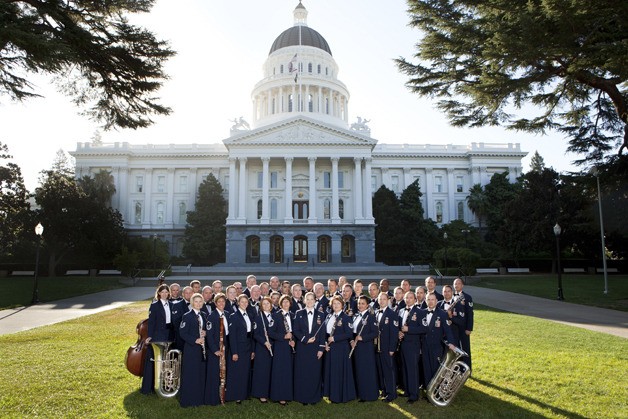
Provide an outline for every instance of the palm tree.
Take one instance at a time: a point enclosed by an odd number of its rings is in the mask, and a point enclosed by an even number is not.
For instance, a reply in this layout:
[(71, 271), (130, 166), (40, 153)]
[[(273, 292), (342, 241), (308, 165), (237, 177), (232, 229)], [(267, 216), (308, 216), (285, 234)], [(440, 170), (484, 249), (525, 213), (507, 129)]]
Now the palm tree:
[(483, 188), (480, 184), (474, 184), (469, 190), (469, 194), (466, 199), (468, 207), (474, 214), (478, 220), (480, 233), (482, 230), (482, 219), (486, 214), (486, 207), (487, 203), (485, 194)]

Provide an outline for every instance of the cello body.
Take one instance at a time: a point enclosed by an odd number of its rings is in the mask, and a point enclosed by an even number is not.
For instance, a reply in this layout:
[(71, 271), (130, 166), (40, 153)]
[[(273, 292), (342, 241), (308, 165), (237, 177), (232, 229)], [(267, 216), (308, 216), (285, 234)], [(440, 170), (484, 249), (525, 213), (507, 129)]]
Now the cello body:
[(143, 376), (145, 360), (148, 346), (145, 341), (148, 336), (148, 319), (144, 319), (137, 324), (136, 329), (138, 337), (136, 343), (128, 348), (125, 358), (125, 364), (127, 369), (130, 373), (139, 377)]

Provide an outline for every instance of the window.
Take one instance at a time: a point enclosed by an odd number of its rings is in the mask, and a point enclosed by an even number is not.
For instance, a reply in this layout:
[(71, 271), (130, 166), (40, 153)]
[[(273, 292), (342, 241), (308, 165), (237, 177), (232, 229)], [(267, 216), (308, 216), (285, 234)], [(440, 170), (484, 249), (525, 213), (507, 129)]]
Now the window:
[(274, 220), (275, 220), (278, 218), (277, 209), (277, 199), (273, 198), (270, 201), (270, 218)]
[(227, 193), (229, 189), (229, 175), (226, 175), (224, 178), (223, 188)]
[(165, 206), (163, 202), (158, 202), (156, 208), (156, 224), (164, 224), (164, 212)]
[(313, 112), (313, 97), (310, 93), (310, 95), (308, 95), (308, 110), (309, 112)]
[(391, 188), (393, 192), (398, 193), (399, 193), (399, 176), (395, 175), (391, 176), (391, 184), (392, 182)]
[(280, 74), (283, 74), (284, 72), (284, 65), (282, 65), (284, 64), (280, 65)]
[(278, 186), (278, 172), (274, 171), (270, 173), (270, 188), (277, 188)]
[(338, 203), (339, 217), (340, 219), (344, 219), (344, 202), (341, 198)]
[(443, 179), (442, 176), (435, 176), (434, 179), (434, 186), (435, 192), (443, 192), (443, 187), (442, 183)]
[(331, 188), (331, 172), (327, 172), (327, 171), (323, 173), (323, 188)]
[(143, 192), (143, 176), (136, 176), (136, 192), (141, 193)]
[(340, 171), (338, 173), (338, 188), (344, 188), (344, 172)]
[(246, 263), (260, 263), (260, 240), (258, 236), (248, 236), (246, 239)]
[(262, 217), (262, 210), (263, 204), (262, 200), (258, 200), (257, 203), (257, 219), (261, 219)]
[(187, 193), (188, 191), (188, 177), (184, 175), (183, 175), (179, 177), (179, 192)]
[(309, 63), (308, 66), (308, 73), (312, 73), (313, 69), (313, 67), (312, 63)]
[(376, 192), (378, 188), (377, 187), (377, 176), (373, 175), (371, 177), (371, 193), (375, 193)]
[(160, 175), (158, 176), (157, 177), (157, 191), (158, 193), (162, 193), (165, 192), (166, 186), (166, 178), (164, 175)]
[(462, 176), (457, 176), (456, 179), (456, 192), (463, 192), (464, 190), (464, 177)]
[(463, 201), (459, 201), (457, 204), (457, 219), (460, 220), (464, 220), (464, 203)]
[(257, 172), (257, 188), (262, 188), (263, 186), (263, 172)]
[(292, 112), (293, 110), (293, 95), (291, 94), (289, 95), (288, 96), (288, 112)]
[(323, 210), (324, 214), (324, 219), (328, 220), (330, 217), (331, 208), (330, 201), (329, 199), (325, 199), (324, 201)]
[(178, 220), (180, 224), (183, 224), (187, 222), (187, 206), (185, 202), (181, 201), (178, 206)]
[(134, 205), (134, 220), (135, 224), (141, 224), (142, 222), (142, 202), (138, 201), (136, 201)]
[(325, 69), (325, 75), (328, 76), (329, 74), (329, 70), (327, 66)]
[(321, 74), (321, 66), (319, 63), (317, 66), (317, 73), (320, 74)]
[(355, 262), (355, 240), (353, 236), (346, 235), (341, 237), (341, 262), (345, 263), (350, 262)]
[(438, 223), (442, 223), (443, 221), (443, 203), (439, 201), (439, 202), (436, 203), (436, 222)]

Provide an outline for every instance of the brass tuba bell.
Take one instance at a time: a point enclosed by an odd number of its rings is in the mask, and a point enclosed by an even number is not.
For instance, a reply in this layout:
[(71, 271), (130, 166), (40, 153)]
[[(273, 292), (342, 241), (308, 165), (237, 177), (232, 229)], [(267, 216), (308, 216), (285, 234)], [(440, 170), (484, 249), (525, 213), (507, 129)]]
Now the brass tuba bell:
[(151, 342), (154, 353), (154, 389), (158, 396), (165, 398), (171, 398), (177, 395), (180, 388), (181, 367), (182, 351), (175, 349), (169, 349), (172, 342)]
[(468, 356), (467, 353), (459, 348), (455, 347), (455, 350), (447, 350), (445, 358), (439, 367), (436, 373), (427, 386), (426, 392), (428, 400), (433, 404), (440, 407), (448, 406), (465, 383), (471, 372), (469, 366), (465, 363), (459, 360), (462, 357)]

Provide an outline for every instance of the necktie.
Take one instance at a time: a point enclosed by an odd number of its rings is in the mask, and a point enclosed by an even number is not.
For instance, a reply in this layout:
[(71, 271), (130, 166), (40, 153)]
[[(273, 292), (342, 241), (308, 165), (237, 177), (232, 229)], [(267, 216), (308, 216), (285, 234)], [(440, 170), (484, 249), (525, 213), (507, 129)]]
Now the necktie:
[(308, 311), (308, 315), (313, 315), (313, 312), (312, 311)]

